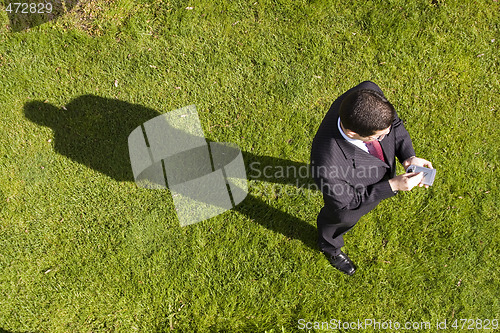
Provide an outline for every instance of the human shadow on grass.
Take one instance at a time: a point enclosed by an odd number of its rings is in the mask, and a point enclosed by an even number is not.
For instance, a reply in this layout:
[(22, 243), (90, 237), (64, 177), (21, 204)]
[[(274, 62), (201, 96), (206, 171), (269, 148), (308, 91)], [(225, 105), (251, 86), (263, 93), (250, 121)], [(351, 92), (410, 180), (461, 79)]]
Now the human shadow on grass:
[[(139, 105), (118, 100), (89, 95), (84, 95), (73, 100), (63, 108), (39, 101), (28, 102), (24, 107), (25, 117), (34, 123), (52, 128), (54, 135), (53, 145), (56, 152), (112, 178), (118, 181), (134, 181), (129, 154), (128, 137), (133, 130), (147, 121), (161, 114), (158, 111)], [(308, 168), (307, 164), (269, 156), (260, 156), (247, 151), (242, 153), (249, 179), (278, 185), (265, 197), (274, 196), (274, 189), (285, 189), (285, 185), (294, 185), (298, 192), (308, 188), (314, 188), (314, 183), (307, 173)], [(273, 207), (251, 193), (235, 209), (268, 229), (281, 233), (287, 238), (300, 240), (310, 248), (317, 249), (316, 240), (316, 229), (308, 223), (287, 213)], [(171, 131), (181, 131), (172, 127)]]
[(11, 31), (15, 32), (19, 32), (45, 23), (54, 20), (70, 11), (78, 4), (79, 0), (63, 0), (41, 1), (33, 2), (14, 0), (3, 0), (2, 3), (9, 19)]

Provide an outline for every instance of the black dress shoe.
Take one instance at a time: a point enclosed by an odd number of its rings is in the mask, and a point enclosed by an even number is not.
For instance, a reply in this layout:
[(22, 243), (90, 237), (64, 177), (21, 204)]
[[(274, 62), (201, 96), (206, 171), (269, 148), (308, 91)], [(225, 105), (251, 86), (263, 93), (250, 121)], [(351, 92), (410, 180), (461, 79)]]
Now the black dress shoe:
[(350, 275), (354, 275), (356, 268), (354, 264), (346, 254), (341, 251), (338, 255), (334, 256), (329, 255), (325, 254), (327, 257), (330, 263), (336, 268), (342, 272), (350, 276)]

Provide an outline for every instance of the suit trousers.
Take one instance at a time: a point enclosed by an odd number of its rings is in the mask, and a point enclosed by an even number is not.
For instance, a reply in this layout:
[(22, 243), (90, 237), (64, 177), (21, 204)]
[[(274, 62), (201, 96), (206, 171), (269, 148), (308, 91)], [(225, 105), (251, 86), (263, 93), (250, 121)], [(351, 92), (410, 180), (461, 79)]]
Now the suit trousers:
[[(356, 210), (339, 209), (332, 206), (324, 194), (324, 206), (320, 211), (317, 218), (318, 238), (318, 246), (323, 253), (334, 256), (339, 254), (344, 243), (343, 235), (353, 228), (362, 216), (368, 213), (372, 210), (379, 204), (381, 200), (369, 203), (361, 204)], [(384, 179), (389, 179), (391, 173), (389, 172), (385, 175)]]

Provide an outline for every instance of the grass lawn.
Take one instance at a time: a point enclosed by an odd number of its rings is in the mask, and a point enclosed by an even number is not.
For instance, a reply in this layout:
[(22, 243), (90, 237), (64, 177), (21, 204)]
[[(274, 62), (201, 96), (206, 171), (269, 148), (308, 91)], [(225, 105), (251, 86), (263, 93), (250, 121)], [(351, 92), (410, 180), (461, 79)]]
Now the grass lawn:
[[(335, 1), (65, 0), (65, 6), (54, 4), (51, 15), (7, 13), (8, 0), (0, 2), (0, 333), (49, 332), (346, 332), (332, 324), (374, 320), (382, 327), (365, 327), (365, 331), (383, 330), (389, 322), (410, 323), (416, 331), (437, 331), (436, 324), (446, 322), (448, 330), (494, 331), (494, 319), (500, 320), (499, 213), (500, 2), (496, 0), (458, 1), (451, 0)], [(316, 247), (316, 216), (323, 204), (320, 192), (307, 189), (311, 179), (249, 177), (249, 196), (235, 209), (194, 225), (180, 228), (169, 191), (138, 188), (133, 179), (126, 141), (131, 130), (153, 117), (187, 105), (196, 104), (207, 140), (234, 143), (242, 149), (248, 175), (250, 166), (301, 167), (308, 165), (312, 138), (332, 102), (343, 92), (366, 79), (378, 84), (406, 124), (418, 156), (430, 160), (438, 173), (433, 187), (415, 189), (382, 202), (346, 236), (346, 251), (359, 268), (351, 278), (333, 269)], [(328, 322), (329, 326), (315, 327), (313, 322)]]

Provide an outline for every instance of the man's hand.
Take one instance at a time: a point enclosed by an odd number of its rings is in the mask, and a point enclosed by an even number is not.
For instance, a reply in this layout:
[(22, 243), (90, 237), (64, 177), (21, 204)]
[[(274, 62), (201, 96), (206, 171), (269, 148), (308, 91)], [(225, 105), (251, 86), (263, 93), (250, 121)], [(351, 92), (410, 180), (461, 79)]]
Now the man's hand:
[[(433, 168), (431, 162), (424, 159), (413, 156), (407, 159), (402, 163), (405, 170), (406, 171), (410, 165), (414, 165), (423, 167), (432, 168)], [(419, 184), (419, 187), (422, 187), (423, 185), (424, 184)], [(430, 186), (426, 185), (424, 186), (427, 188)]]
[(418, 173), (412, 172), (414, 173), (406, 173), (393, 178), (388, 181), (391, 187), (392, 191), (410, 191), (414, 187), (418, 185), (423, 180), (424, 176), (423, 172)]
[(404, 161), (402, 164), (406, 172), (407, 168), (411, 165), (414, 165), (422, 167), (433, 168), (431, 162), (424, 159), (413, 156)]

